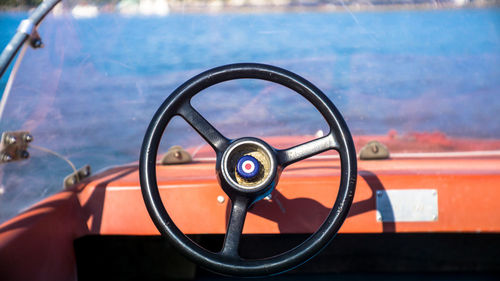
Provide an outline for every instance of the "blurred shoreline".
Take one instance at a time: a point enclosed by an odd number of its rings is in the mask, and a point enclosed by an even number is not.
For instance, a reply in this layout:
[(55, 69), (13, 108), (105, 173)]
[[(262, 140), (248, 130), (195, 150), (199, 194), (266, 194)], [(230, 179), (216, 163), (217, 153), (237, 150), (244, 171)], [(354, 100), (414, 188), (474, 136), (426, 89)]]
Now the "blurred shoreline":
[[(369, 1), (365, 0), (343, 1), (344, 0), (328, 1), (303, 1), (281, 0), (268, 1), (262, 0), (238, 0), (228, 1), (216, 0), (212, 1), (208, 0), (193, 0), (189, 1), (175, 0), (146, 0), (146, 2), (152, 2), (157, 3), (161, 1), (166, 5), (169, 13), (177, 14), (182, 13), (274, 13), (297, 12), (345, 12), (380, 11), (453, 9), (488, 8), (500, 7), (500, 0), (444, 0), (439, 1), (423, 0), (400, 1), (382, 0)], [(119, 1), (115, 0), (107, 1), (63, 1), (62, 10), (71, 10), (75, 7), (92, 8), (101, 13), (123, 13), (121, 8), (124, 1), (128, 5), (142, 5), (143, 0), (125, 0)], [(0, 4), (0, 12), (24, 12), (29, 11), (35, 7), (25, 5), (13, 6)]]

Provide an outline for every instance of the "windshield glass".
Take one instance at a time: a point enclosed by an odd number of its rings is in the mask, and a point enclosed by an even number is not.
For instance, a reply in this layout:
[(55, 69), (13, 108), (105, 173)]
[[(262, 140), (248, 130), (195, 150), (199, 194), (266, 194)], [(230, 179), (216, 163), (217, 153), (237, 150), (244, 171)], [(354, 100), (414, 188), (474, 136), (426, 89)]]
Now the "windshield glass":
[[(156, 109), (174, 89), (196, 74), (217, 66), (239, 62), (257, 62), (275, 65), (292, 71), (306, 78), (323, 91), (341, 111), (355, 139), (357, 151), (369, 140), (380, 140), (393, 153), (499, 150), (500, 146), (500, 67), (500, 25), (498, 8), (457, 7), (451, 2), (432, 10), (429, 4), (391, 6), (319, 1), (278, 1), (262, 6), (259, 1), (124, 1), (62, 3), (43, 21), (38, 30), (45, 46), (40, 49), (27, 48), (12, 85), (0, 123), (0, 131), (29, 131), (33, 137), (29, 159), (0, 165), (0, 223), (41, 199), (62, 189), (62, 179), (73, 171), (70, 165), (46, 149), (71, 161), (77, 169), (87, 164), (96, 172), (110, 166), (137, 162), (144, 133)], [(253, 136), (267, 138), (280, 136), (302, 136), (298, 143), (329, 132), (326, 124), (314, 107), (300, 96), (281, 86), (261, 81), (240, 80), (217, 85), (201, 93), (193, 99), (193, 106), (227, 137)], [(196, 156), (204, 142), (181, 118), (174, 118), (167, 128), (160, 153), (175, 145), (180, 145)], [(0, 39), (4, 47), (20, 20), (29, 15), (25, 12), (1, 12), (0, 17)], [(294, 143), (272, 143), (280, 149)], [(8, 79), (6, 74), (1, 81), (3, 90)]]

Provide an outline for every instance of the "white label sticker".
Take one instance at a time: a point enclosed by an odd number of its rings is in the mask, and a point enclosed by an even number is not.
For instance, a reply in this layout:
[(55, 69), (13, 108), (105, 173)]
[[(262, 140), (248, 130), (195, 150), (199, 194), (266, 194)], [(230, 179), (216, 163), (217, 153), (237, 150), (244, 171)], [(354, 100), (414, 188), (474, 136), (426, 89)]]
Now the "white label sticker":
[(377, 212), (376, 217), (377, 221), (388, 222), (423, 222), (438, 221), (438, 197), (437, 190), (433, 189), (408, 189), (406, 190), (380, 190), (376, 192), (376, 204)]

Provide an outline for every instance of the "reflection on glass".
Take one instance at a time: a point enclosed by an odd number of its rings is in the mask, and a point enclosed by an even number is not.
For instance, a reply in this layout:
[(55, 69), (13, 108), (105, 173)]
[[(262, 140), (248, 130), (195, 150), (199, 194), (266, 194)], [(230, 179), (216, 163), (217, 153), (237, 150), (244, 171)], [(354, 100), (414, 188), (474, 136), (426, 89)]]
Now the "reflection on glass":
[[(44, 21), (38, 29), (46, 48), (36, 50), (28, 49), (15, 80), (0, 125), (2, 131), (28, 130), (35, 136), (34, 144), (54, 150), (68, 158), (78, 167), (90, 164), (94, 172), (108, 167), (137, 161), (144, 132), (156, 109), (173, 90), (195, 74), (216, 66), (238, 62), (255, 62), (271, 64), (291, 70), (311, 81), (330, 98), (343, 114), (359, 147), (371, 139), (383, 140), (392, 152), (415, 152), (499, 149), (500, 73), (500, 25), (498, 9), (466, 9), (411, 10), (415, 7), (429, 7), (428, 3), (402, 6), (403, 10), (392, 10), (351, 2), (314, 3), (305, 6), (301, 1), (277, 1), (271, 6), (257, 7), (246, 1), (169, 1), (167, 9), (162, 1), (151, 7), (124, 1), (92, 4), (65, 3)], [(193, 105), (228, 137), (256, 136), (261, 137), (305, 135), (309, 140), (326, 127), (321, 117), (307, 101), (281, 86), (257, 81), (232, 81), (206, 90), (193, 100)], [(63, 178), (73, 170), (64, 161), (45, 152), (32, 150), (30, 160), (1, 166), (0, 223), (40, 199), (60, 190)], [(205, 143), (181, 120), (177, 120), (169, 126), (170, 137), (163, 150), (174, 144), (194, 149)], [(0, 42), (5, 45), (18, 23), (27, 13), (0, 13)], [(445, 2), (439, 8), (455, 6), (461, 3)], [(7, 75), (0, 82), (5, 85)]]

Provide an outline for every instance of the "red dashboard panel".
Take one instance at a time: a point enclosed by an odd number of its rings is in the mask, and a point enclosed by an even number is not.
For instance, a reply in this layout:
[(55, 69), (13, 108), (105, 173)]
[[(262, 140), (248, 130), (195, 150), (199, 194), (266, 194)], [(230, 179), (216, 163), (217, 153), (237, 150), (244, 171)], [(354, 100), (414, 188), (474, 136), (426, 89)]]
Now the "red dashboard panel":
[[(370, 161), (359, 161), (358, 185), (350, 214), (340, 231), (354, 233), (404, 232), (500, 232), (500, 191), (497, 186), (500, 181), (500, 157), (480, 158), (456, 158), (397, 159)], [(261, 200), (253, 206), (245, 222), (244, 233), (303, 233), (314, 232), (327, 215), (335, 200), (339, 179), (338, 159), (333, 156), (323, 156), (294, 164), (284, 172), (276, 189), (269, 200)], [(228, 199), (216, 182), (213, 162), (202, 162), (192, 164), (173, 166), (157, 166), (158, 182), (165, 207), (181, 230), (187, 233), (224, 233), (229, 210)], [(81, 204), (88, 218), (87, 223), (91, 233), (108, 234), (159, 234), (148, 215), (142, 199), (137, 167), (131, 166), (110, 171), (109, 175), (95, 179), (76, 191)], [(376, 192), (389, 190), (408, 190), (411, 196), (411, 190), (432, 190), (436, 192), (438, 213), (435, 220), (410, 222), (402, 221), (377, 221)]]

